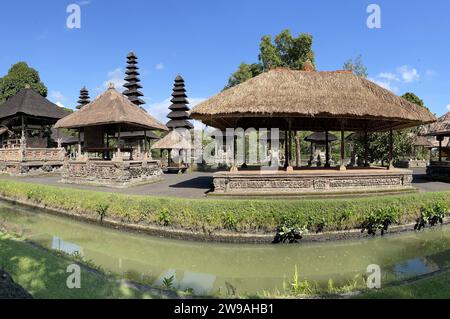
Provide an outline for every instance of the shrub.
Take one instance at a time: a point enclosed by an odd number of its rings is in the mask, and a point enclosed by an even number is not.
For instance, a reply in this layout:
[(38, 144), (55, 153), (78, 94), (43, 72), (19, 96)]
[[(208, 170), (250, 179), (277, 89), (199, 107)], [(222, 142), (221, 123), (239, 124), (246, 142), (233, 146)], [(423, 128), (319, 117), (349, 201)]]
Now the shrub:
[(422, 207), (421, 212), (421, 216), (417, 220), (415, 227), (416, 230), (420, 230), (428, 224), (433, 227), (439, 223), (443, 225), (443, 220), (445, 216), (448, 212), (448, 208), (441, 204), (437, 203), (427, 207)]
[(401, 215), (400, 209), (394, 206), (392, 207), (382, 208), (371, 212), (362, 225), (362, 231), (363, 233), (366, 229), (369, 235), (376, 235), (377, 231), (380, 230), (382, 236), (387, 231), (389, 226), (394, 223), (398, 222)]

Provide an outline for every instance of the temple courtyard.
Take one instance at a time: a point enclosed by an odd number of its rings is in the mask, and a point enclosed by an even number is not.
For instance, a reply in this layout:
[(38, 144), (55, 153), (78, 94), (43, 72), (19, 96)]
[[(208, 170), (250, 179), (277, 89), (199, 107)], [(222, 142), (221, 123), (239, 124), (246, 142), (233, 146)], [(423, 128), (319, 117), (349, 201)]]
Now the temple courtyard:
[[(126, 188), (109, 188), (98, 186), (94, 186), (70, 184), (64, 184), (60, 183), (61, 178), (59, 175), (26, 177), (16, 177), (4, 175), (0, 175), (0, 179), (8, 180), (12, 180), (31, 183), (58, 186), (70, 188), (108, 192), (137, 195), (170, 196), (185, 198), (202, 198), (206, 197), (212, 186), (214, 173), (208, 172), (194, 172), (186, 174), (164, 174), (163, 178), (160, 182)], [(413, 173), (412, 187), (416, 188), (421, 192), (427, 192), (450, 191), (450, 183), (435, 181), (426, 177), (426, 168), (414, 168)]]

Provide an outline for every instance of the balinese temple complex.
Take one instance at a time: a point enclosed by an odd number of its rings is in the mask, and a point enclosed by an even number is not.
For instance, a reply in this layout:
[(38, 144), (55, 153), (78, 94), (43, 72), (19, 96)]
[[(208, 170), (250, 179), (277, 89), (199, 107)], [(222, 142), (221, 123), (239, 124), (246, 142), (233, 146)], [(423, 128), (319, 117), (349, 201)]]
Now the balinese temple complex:
[(1, 137), (0, 156), (0, 172), (7, 173), (14, 175), (26, 175), (53, 172), (62, 167), (65, 156), (65, 152), (58, 141), (56, 147), (51, 147), (51, 126), (59, 120), (70, 114), (70, 112), (52, 103), (31, 88), (26, 88), (21, 90), (14, 96), (10, 98), (0, 106), (0, 133)]
[(427, 135), (435, 137), (438, 142), (438, 161), (432, 161), (427, 168), (427, 174), (432, 178), (441, 180), (450, 181), (450, 112), (439, 118), (437, 122), (430, 125), (428, 130)]
[[(228, 172), (219, 172), (214, 175), (214, 192), (220, 194), (236, 195), (249, 194), (295, 194), (322, 193), (403, 191), (412, 189), (412, 170), (393, 168), (393, 131), (435, 122), (436, 118), (425, 108), (415, 105), (370, 81), (346, 71), (323, 72), (290, 70), (283, 68), (270, 70), (230, 89), (225, 90), (196, 106), (191, 113), (191, 117), (207, 125), (224, 131), (228, 128), (280, 129), (288, 132), (289, 137), (293, 131), (340, 132), (340, 160), (336, 166), (328, 168), (312, 167), (294, 169), (292, 165), (291, 143), (292, 139), (288, 141), (286, 170), (275, 167), (271, 170), (262, 170), (258, 171), (233, 168)], [(345, 152), (345, 132), (358, 132), (365, 135), (369, 132), (389, 132), (390, 141), (386, 148), (389, 158), (389, 167), (355, 167), (347, 168), (344, 162)]]
[(170, 130), (169, 134), (168, 134), (152, 146), (153, 150), (167, 151), (167, 171), (175, 173), (184, 172), (188, 167), (190, 160), (188, 151), (192, 150), (192, 138), (189, 130), (193, 130), (193, 125), (190, 121), (188, 102), (186, 92), (184, 79), (179, 74), (175, 80), (171, 102), (172, 104), (169, 108), (170, 111), (168, 115), (169, 120), (166, 125)]
[[(122, 132), (138, 132), (143, 131), (144, 135), (151, 131), (168, 131), (167, 127), (152, 117), (138, 106), (130, 101), (125, 95), (120, 93), (110, 83), (110, 87), (93, 101), (72, 114), (58, 121), (55, 125), (55, 129), (68, 129), (77, 131), (79, 138), (78, 149), (76, 159), (67, 161), (63, 173), (62, 182), (67, 183), (100, 185), (114, 187), (124, 187), (158, 180), (162, 172), (159, 161), (153, 160), (147, 151), (139, 158), (134, 158), (133, 149), (126, 147), (121, 135)], [(81, 133), (84, 133), (84, 142), (81, 146)]]

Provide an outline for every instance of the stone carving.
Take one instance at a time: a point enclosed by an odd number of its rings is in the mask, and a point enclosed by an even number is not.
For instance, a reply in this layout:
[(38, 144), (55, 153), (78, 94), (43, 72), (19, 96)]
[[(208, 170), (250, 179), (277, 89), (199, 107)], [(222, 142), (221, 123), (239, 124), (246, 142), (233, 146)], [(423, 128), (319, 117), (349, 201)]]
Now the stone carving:
[(245, 194), (258, 193), (289, 193), (330, 192), (353, 190), (368, 190), (399, 189), (411, 187), (412, 177), (412, 171), (406, 170), (398, 170), (396, 171), (381, 171), (377, 173), (346, 174), (332, 173), (324, 175), (313, 176), (309, 175), (280, 173), (267, 175), (263, 174), (241, 174), (219, 173), (214, 175), (214, 193), (241, 193)]
[(66, 183), (100, 185), (115, 187), (126, 187), (135, 184), (160, 180), (162, 171), (158, 161), (99, 161), (91, 160), (89, 161), (67, 161), (64, 165), (62, 182)]

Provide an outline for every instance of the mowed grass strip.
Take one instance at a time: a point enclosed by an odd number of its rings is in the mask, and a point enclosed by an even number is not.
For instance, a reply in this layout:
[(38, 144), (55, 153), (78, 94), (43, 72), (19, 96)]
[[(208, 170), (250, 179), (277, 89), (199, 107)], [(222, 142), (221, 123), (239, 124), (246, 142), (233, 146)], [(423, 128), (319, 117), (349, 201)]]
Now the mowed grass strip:
[(361, 227), (368, 215), (381, 209), (392, 208), (399, 212), (399, 224), (414, 222), (420, 215), (422, 209), (437, 204), (450, 208), (450, 192), (421, 193), (341, 199), (234, 199), (187, 199), (168, 197), (129, 195), (82, 190), (20, 182), (0, 180), (0, 195), (12, 199), (22, 200), (95, 218), (109, 218), (120, 222), (147, 225), (157, 225), (201, 232), (230, 231), (244, 233), (273, 233), (278, 226), (288, 223), (292, 225), (303, 226), (313, 231), (319, 227), (324, 231), (348, 230)]

